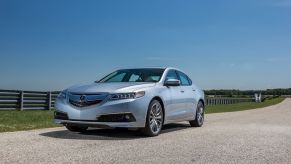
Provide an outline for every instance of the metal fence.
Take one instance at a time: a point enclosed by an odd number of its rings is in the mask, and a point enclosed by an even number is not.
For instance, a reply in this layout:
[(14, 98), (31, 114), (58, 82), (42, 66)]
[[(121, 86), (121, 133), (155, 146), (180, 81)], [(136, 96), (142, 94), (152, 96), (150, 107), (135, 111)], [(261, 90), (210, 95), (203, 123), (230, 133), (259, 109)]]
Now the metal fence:
[[(50, 110), (54, 108), (54, 103), (57, 96), (60, 92), (58, 91), (44, 92), (34, 91), (30, 91), (8, 90), (0, 90), (0, 110)], [(228, 104), (232, 104), (246, 102), (253, 102), (255, 98), (229, 98), (216, 97), (212, 98), (206, 98), (206, 104), (209, 105)]]
[(53, 108), (54, 108), (54, 102), (56, 98), (59, 93), (59, 91), (49, 92), (27, 91), (9, 90), (0, 90), (0, 110), (49, 110)]
[(214, 98), (206, 98), (206, 105), (212, 105), (227, 104), (233, 104), (240, 103), (249, 102), (253, 102), (256, 100), (253, 98), (219, 98), (221, 97), (217, 98), (216, 97)]

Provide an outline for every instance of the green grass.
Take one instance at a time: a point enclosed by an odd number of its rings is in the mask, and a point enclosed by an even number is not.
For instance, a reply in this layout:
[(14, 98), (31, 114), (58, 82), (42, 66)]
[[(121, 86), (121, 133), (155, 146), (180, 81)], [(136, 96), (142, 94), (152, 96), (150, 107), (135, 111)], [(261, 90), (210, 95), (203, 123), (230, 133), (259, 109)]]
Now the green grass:
[(256, 108), (260, 108), (268, 106), (277, 104), (283, 101), (285, 99), (283, 98), (275, 98), (273, 99), (268, 99), (263, 102), (259, 103), (254, 102), (242, 103), (235, 104), (223, 105), (215, 105), (207, 106), (206, 109), (206, 113), (213, 113), (230, 112), (246, 110), (254, 109)]
[(55, 127), (59, 125), (53, 123), (53, 111), (0, 111), (0, 132), (16, 131), (23, 130), (27, 130), (44, 128)]

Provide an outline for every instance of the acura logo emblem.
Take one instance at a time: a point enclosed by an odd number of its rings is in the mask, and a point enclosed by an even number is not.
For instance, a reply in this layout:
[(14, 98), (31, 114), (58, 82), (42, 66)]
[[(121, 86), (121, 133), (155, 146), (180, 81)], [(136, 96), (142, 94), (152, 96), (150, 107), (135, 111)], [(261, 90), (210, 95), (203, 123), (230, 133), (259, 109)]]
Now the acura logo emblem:
[(86, 101), (86, 97), (87, 96), (83, 95), (81, 96), (80, 97), (80, 102), (85, 102)]

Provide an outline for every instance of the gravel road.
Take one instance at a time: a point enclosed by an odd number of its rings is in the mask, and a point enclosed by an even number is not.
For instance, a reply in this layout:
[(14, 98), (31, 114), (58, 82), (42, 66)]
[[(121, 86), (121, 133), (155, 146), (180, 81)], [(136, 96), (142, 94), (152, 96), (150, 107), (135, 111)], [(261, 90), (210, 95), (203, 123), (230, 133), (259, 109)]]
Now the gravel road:
[(291, 99), (287, 99), (277, 105), (259, 109), (246, 111), (206, 115), (206, 120), (205, 125), (201, 128), (192, 128), (186, 123), (173, 124), (166, 126), (160, 136), (152, 138), (146, 138), (133, 131), (121, 130), (111, 130), (93, 129), (83, 134), (70, 132), (62, 128), (54, 128), (28, 131), (0, 133), (0, 163), (90, 163), (165, 163), (287, 163), (291, 164)]

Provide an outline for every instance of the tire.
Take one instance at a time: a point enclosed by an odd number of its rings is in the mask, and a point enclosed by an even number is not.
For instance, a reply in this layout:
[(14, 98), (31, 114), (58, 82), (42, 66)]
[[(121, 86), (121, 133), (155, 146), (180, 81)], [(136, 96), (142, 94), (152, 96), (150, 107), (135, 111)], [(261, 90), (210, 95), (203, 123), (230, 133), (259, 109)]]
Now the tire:
[(76, 126), (68, 125), (64, 126), (70, 131), (75, 132), (85, 132), (88, 128), (89, 127)]
[(193, 127), (201, 127), (203, 125), (204, 121), (205, 108), (201, 100), (200, 102), (199, 100), (196, 111), (195, 120), (193, 120), (189, 121), (189, 122), (192, 128)]
[(161, 132), (164, 120), (164, 112), (163, 108), (161, 104), (158, 100), (152, 100), (150, 104), (149, 105), (147, 113), (145, 128), (142, 129), (142, 133), (147, 136), (151, 137), (158, 136), (160, 133)]

